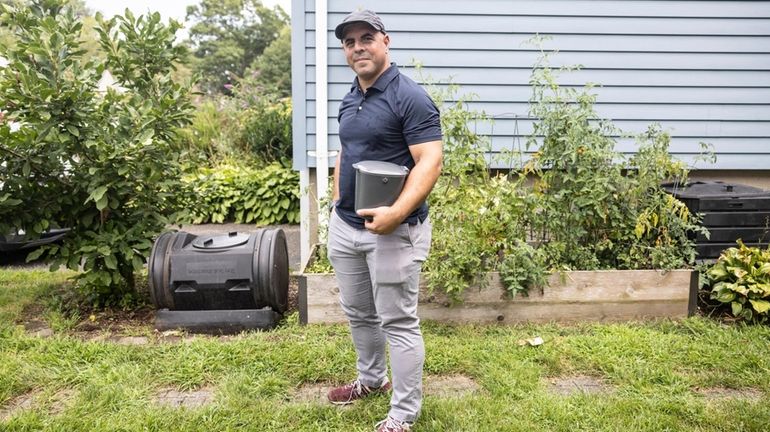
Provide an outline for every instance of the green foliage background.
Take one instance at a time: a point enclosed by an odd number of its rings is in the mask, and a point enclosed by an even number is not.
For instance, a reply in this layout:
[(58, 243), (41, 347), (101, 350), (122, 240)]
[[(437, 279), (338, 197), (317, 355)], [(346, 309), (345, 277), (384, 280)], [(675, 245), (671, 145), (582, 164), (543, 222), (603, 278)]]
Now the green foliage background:
[(183, 181), (189, 192), (184, 207), (190, 210), (191, 223), (220, 223), (232, 221), (236, 223), (253, 223), (260, 225), (287, 223), (300, 223), (298, 173), (277, 163), (259, 166), (255, 164), (247, 165), (232, 162), (220, 164), (210, 168), (201, 168), (194, 173), (184, 177)]
[[(281, 31), (288, 26), (288, 16), (280, 7), (268, 8), (259, 0), (201, 0), (197, 5), (189, 6), (187, 10), (187, 19), (194, 23), (189, 30), (189, 43), (193, 56), (193, 71), (201, 77), (199, 85), (203, 93), (211, 95), (229, 93), (228, 87), (236, 84), (239, 79), (247, 75), (247, 71), (276, 39), (290, 37)], [(290, 57), (290, 49), (282, 55)], [(271, 58), (275, 58), (275, 53), (268, 52)], [(288, 68), (284, 74), (288, 75)]]
[[(17, 1), (4, 0), (0, 32), (0, 54), (10, 61), (0, 73), (0, 104), (5, 111), (0, 119), (0, 175), (0, 233), (22, 229), (33, 237), (52, 227), (72, 228), (63, 244), (40, 249), (29, 258), (44, 255), (53, 260), (52, 268), (62, 265), (78, 271), (79, 288), (93, 304), (127, 304), (136, 298), (134, 272), (142, 268), (156, 235), (174, 222), (238, 222), (262, 224), (299, 222), (298, 177), (291, 169), (291, 104), (289, 99), (290, 35), (281, 9), (269, 10), (256, 1), (202, 2), (189, 11), (198, 21), (191, 34), (199, 49), (229, 48), (233, 42), (242, 48), (235, 57), (242, 68), (232, 78), (231, 96), (216, 95), (199, 99), (197, 110), (190, 101), (192, 83), (178, 80), (186, 74), (187, 48), (174, 40), (178, 22), (162, 23), (157, 12), (135, 18), (130, 11), (110, 19), (91, 17), (81, 1), (53, 0)], [(116, 79), (116, 86), (101, 94), (97, 85), (106, 70)], [(203, 86), (221, 77), (203, 67)], [(239, 76), (250, 64), (254, 69), (244, 79)], [(213, 35), (222, 37), (214, 42), (206, 38)], [(10, 125), (21, 125), (17, 132)]]
[[(9, 65), (0, 72), (0, 104), (6, 111), (5, 121), (0, 126), (0, 149), (4, 162), (0, 168), (3, 180), (0, 189), (0, 232), (21, 228), (34, 236), (51, 227), (63, 226), (73, 229), (62, 244), (40, 249), (34, 255), (46, 254), (53, 259), (53, 268), (62, 265), (78, 271), (79, 286), (94, 303), (116, 302), (134, 295), (134, 271), (141, 268), (152, 244), (152, 240), (174, 217), (181, 167), (174, 144), (177, 129), (189, 123), (192, 106), (189, 101), (190, 86), (172, 81), (170, 74), (182, 48), (172, 46), (178, 23), (162, 24), (158, 13), (136, 18), (131, 13), (108, 20), (97, 16), (100, 56), (87, 56), (81, 39), (82, 21), (65, 0), (32, 1), (22, 7), (3, 9), (2, 21), (15, 32), (16, 47), (3, 47), (2, 55), (9, 59)], [(111, 70), (121, 90), (110, 89), (104, 94), (97, 92), (97, 84), (105, 69)], [(21, 129), (13, 132), (9, 122), (16, 122)]]
[(548, 56), (544, 55), (533, 71), (531, 82), (533, 89), (530, 115), (538, 120), (526, 146), (539, 149), (524, 162), (524, 154), (513, 152), (500, 155), (518, 168), (509, 174), (489, 172), (484, 156), (489, 150), (488, 138), (475, 134), (473, 124), (488, 121), (486, 114), (467, 111), (467, 97), (456, 98), (457, 87), (449, 85), (446, 90), (432, 89), (434, 99), (439, 104), (446, 100), (458, 100), (441, 108), (445, 148), (444, 171), (429, 199), (434, 230), (432, 252), (425, 265), (429, 286), (445, 291), (456, 299), (468, 286), (485, 284), (487, 272), (498, 271), (510, 294), (527, 293), (529, 288), (543, 286), (552, 272), (566, 270), (681, 268), (692, 264), (695, 256), (694, 244), (687, 234), (703, 230), (683, 204), (661, 189), (662, 182), (686, 183), (687, 169), (683, 164), (672, 159), (668, 151), (670, 137), (654, 124), (647, 132), (636, 137), (639, 147), (637, 154), (629, 160), (615, 150), (615, 137), (624, 135), (611, 122), (602, 120), (594, 110), (595, 96), (588, 85), (585, 89), (561, 88), (556, 77), (565, 70), (553, 70), (548, 65)]

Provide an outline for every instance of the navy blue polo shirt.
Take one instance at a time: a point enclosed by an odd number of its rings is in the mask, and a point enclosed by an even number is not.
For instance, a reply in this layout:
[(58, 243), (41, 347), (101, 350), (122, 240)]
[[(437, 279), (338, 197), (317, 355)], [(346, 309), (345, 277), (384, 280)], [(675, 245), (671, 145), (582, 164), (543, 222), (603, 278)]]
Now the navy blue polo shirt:
[[(341, 103), (338, 116), (340, 141), (342, 149), (339, 176), (339, 200), (336, 205), (337, 213), (347, 224), (359, 229), (364, 229), (364, 220), (356, 214), (354, 208), (355, 186), (355, 170), (351, 165), (364, 160), (386, 161), (413, 169), (415, 163), (408, 146), (442, 139), (439, 111), (424, 89), (411, 79), (400, 73), (395, 62), (389, 67), (363, 95), (356, 79)], [(425, 220), (428, 214), (428, 205), (424, 202), (403, 221), (412, 224)]]

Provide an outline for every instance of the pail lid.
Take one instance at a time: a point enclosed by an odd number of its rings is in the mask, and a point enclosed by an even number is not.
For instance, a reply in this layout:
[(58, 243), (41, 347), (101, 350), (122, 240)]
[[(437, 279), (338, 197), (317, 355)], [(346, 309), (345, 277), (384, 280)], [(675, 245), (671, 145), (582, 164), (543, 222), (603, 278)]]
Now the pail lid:
[(366, 174), (390, 176), (393, 177), (404, 177), (409, 173), (409, 169), (407, 167), (388, 162), (366, 160), (368, 161), (362, 161), (352, 165), (354, 169)]

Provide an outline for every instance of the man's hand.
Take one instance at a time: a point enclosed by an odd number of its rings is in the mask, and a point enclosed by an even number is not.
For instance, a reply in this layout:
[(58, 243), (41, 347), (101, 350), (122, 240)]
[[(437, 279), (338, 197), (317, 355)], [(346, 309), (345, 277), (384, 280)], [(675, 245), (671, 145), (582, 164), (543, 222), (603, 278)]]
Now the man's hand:
[(372, 233), (384, 235), (392, 233), (402, 223), (404, 218), (395, 212), (392, 207), (386, 206), (382, 206), (370, 209), (358, 209), (357, 214), (365, 219), (365, 228)]

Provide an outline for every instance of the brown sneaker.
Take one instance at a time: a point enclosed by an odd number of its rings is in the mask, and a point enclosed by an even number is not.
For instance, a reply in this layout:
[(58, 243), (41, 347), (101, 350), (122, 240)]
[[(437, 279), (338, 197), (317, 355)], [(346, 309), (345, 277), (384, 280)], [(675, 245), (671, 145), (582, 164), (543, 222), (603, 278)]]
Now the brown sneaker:
[(408, 423), (399, 421), (389, 416), (386, 419), (380, 422), (375, 425), (376, 432), (409, 432), (411, 429), (411, 425)]
[(363, 398), (371, 394), (386, 393), (391, 390), (391, 385), (386, 378), (384, 383), (379, 387), (374, 388), (363, 385), (358, 379), (351, 383), (330, 390), (327, 396), (330, 402), (337, 405), (344, 405), (349, 404), (358, 399)]

